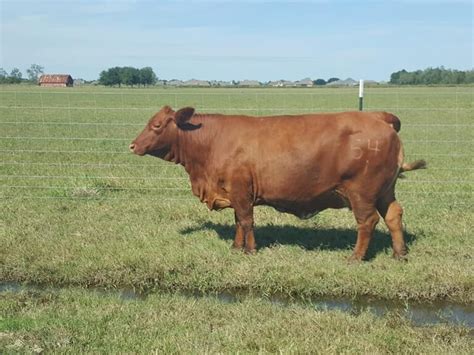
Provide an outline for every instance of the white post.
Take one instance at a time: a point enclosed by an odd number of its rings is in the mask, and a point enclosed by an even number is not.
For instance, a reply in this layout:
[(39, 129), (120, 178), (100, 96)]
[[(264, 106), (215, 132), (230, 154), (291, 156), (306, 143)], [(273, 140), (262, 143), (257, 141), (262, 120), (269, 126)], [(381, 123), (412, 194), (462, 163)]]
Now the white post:
[(359, 111), (362, 111), (363, 109), (363, 99), (364, 85), (364, 81), (362, 78), (359, 82)]

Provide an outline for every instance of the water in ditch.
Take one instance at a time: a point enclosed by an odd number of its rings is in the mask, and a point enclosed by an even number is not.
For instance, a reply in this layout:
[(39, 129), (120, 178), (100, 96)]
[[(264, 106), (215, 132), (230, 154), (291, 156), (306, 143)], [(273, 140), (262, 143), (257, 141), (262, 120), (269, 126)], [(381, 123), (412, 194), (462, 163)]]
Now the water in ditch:
[[(444, 323), (444, 324), (461, 325), (466, 326), (474, 330), (474, 304), (459, 304), (447, 301), (440, 301), (427, 303), (401, 302), (383, 300), (365, 299), (321, 298), (313, 298), (301, 300), (281, 295), (275, 295), (262, 297), (240, 292), (203, 293), (199, 292), (180, 292), (176, 294), (194, 298), (213, 297), (224, 303), (240, 302), (250, 297), (258, 297), (283, 307), (293, 304), (302, 304), (307, 307), (322, 311), (327, 310), (337, 310), (355, 315), (368, 311), (381, 317), (390, 312), (394, 312), (408, 318), (415, 326), (420, 326)], [(39, 291), (46, 292), (58, 292), (62, 289), (46, 286), (16, 283), (0, 283), (0, 293), (7, 292)], [(121, 289), (107, 290), (95, 288), (90, 291), (110, 295), (115, 295), (124, 300), (145, 300), (148, 295), (129, 289)]]

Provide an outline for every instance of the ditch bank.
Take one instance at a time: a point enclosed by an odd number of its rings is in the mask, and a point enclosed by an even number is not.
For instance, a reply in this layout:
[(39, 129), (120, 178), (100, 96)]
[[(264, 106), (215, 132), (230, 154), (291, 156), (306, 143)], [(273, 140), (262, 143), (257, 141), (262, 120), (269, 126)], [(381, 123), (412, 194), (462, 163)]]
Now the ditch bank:
[[(467, 327), (471, 329), (470, 334), (474, 334), (474, 304), (462, 304), (446, 301), (439, 301), (426, 303), (389, 301), (366, 298), (313, 298), (305, 299), (289, 297), (285, 295), (272, 295), (264, 296), (243, 292), (232, 292), (208, 293), (187, 291), (189, 292), (178, 292), (174, 294), (188, 297), (191, 299), (214, 298), (225, 304), (241, 302), (249, 298), (260, 298), (272, 304), (284, 307), (295, 304), (320, 311), (336, 310), (356, 316), (367, 311), (378, 317), (383, 317), (390, 313), (395, 313), (407, 319), (415, 326), (426, 326), (438, 324), (444, 324)], [(19, 293), (24, 292), (38, 293), (38, 297), (43, 293), (58, 293), (64, 288), (11, 282), (1, 282), (0, 287), (0, 294), (7, 292)], [(146, 299), (148, 294), (131, 289), (113, 289), (91, 288), (88, 291), (106, 295), (113, 295), (125, 301), (138, 301)]]

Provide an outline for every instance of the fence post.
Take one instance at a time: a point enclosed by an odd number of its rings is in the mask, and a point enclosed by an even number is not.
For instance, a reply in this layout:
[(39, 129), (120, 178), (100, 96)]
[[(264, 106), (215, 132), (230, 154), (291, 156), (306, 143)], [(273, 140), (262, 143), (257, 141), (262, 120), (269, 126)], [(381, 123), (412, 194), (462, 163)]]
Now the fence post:
[(363, 97), (364, 85), (364, 81), (362, 78), (359, 82), (359, 111), (362, 111), (363, 109)]

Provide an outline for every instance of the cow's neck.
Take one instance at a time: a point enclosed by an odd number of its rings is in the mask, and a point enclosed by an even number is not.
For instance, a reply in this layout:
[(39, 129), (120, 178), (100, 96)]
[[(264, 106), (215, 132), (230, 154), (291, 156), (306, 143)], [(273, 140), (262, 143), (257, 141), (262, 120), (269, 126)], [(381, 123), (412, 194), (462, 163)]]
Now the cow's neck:
[(201, 120), (202, 117), (198, 117), (195, 121), (202, 126), (193, 130), (178, 130), (178, 138), (175, 145), (171, 149), (170, 155), (174, 157), (174, 162), (182, 165), (191, 176), (205, 168), (210, 158), (211, 152), (211, 144), (214, 134), (212, 124), (208, 118), (204, 123)]

